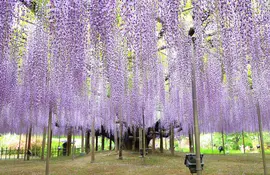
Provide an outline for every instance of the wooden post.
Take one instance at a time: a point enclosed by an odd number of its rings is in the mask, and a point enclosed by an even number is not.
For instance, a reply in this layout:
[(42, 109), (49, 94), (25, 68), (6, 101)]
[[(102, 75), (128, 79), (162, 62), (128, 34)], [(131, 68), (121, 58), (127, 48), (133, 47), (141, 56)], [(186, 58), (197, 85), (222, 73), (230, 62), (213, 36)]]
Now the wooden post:
[(21, 158), (20, 157), (20, 153), (21, 139), (21, 134), (20, 132), (19, 140), (19, 144), (18, 148), (17, 159)]
[(30, 153), (29, 155), (31, 148), (31, 138), (32, 130), (32, 126), (30, 126), (28, 139), (28, 143), (27, 156), (27, 160), (30, 160)]
[(256, 105), (258, 118), (259, 125), (260, 141), (262, 156), (263, 161), (264, 175), (267, 175), (267, 169), (266, 164), (265, 153), (264, 144), (264, 140), (262, 130), (262, 121), (261, 117), (260, 108), (259, 102), (258, 101)]
[(51, 149), (51, 132), (52, 116), (52, 110), (50, 107), (49, 114), (48, 126), (48, 130), (47, 145), (47, 150), (46, 165), (46, 169), (45, 174), (48, 175), (49, 175), (49, 164)]
[(95, 161), (95, 121), (94, 116), (92, 120), (91, 135), (91, 163), (94, 163)]
[(46, 136), (46, 127), (44, 127), (43, 132), (43, 138), (42, 143), (42, 147), (41, 160), (44, 160), (44, 154), (45, 150), (44, 152), (45, 148)]
[(81, 153), (84, 153), (84, 131), (82, 127), (81, 132)]

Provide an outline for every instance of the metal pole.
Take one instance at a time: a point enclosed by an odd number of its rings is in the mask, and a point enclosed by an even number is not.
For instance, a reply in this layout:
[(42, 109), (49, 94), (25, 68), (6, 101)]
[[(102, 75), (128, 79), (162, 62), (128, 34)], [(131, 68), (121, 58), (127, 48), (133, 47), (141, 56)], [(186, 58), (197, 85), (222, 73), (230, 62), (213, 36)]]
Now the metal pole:
[(245, 155), (246, 150), (245, 149), (245, 144), (244, 135), (244, 131), (242, 129), (242, 135), (243, 149)]
[(92, 120), (91, 135), (91, 163), (94, 163), (95, 161), (95, 121), (94, 116)]
[(225, 146), (224, 135), (224, 131), (222, 129), (222, 140), (223, 152), (224, 156), (225, 154)]
[(143, 156), (142, 154), (143, 158), (144, 158), (146, 154), (145, 155), (146, 150), (145, 145), (146, 147), (145, 140), (145, 125), (144, 112), (144, 108), (143, 111), (143, 117), (142, 115), (143, 119), (143, 127), (142, 138), (142, 142), (143, 146), (142, 144), (143, 152)]
[(261, 145), (262, 157), (263, 161), (264, 175), (267, 175), (267, 170), (265, 156), (264, 144), (264, 140), (262, 130), (262, 121), (260, 112), (260, 108), (259, 101), (256, 106), (257, 110), (258, 119), (259, 125), (260, 141)]
[(52, 115), (52, 110), (50, 107), (49, 114), (48, 126), (48, 130), (47, 145), (47, 150), (46, 165), (46, 175), (49, 175), (49, 163), (51, 148), (51, 131)]
[(193, 110), (194, 124), (195, 138), (196, 156), (196, 167), (197, 175), (201, 175), (202, 173), (201, 165), (200, 150), (200, 134), (198, 120), (198, 115), (197, 102), (196, 89), (196, 85), (195, 68), (195, 55), (196, 51), (195, 46), (195, 37), (192, 37), (192, 88)]

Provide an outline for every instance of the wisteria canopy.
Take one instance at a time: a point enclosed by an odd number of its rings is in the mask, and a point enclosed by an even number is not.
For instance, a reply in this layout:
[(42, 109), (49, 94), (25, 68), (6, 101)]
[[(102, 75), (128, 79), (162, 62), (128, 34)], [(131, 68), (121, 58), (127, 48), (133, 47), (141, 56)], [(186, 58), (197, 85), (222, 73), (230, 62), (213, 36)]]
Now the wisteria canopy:
[[(182, 0), (33, 0), (0, 0), (0, 133), (12, 132), (25, 134), (30, 126), (35, 126), (40, 133), (48, 124), (49, 110), (53, 110), (53, 124), (57, 123), (54, 132), (64, 133), (67, 127), (90, 128), (92, 120), (95, 119), (95, 129), (102, 127), (113, 133), (115, 123), (119, 120), (126, 122), (125, 129), (129, 126), (142, 126), (142, 119), (144, 115), (146, 127), (152, 127), (160, 118), (162, 126), (166, 128), (175, 123), (181, 123), (183, 129), (181, 134), (187, 134), (189, 126), (193, 126), (191, 69), (193, 60), (195, 60), (196, 85), (199, 125), (201, 132), (223, 132), (258, 131), (256, 104), (260, 104), (264, 131), (270, 129), (270, 94), (269, 90), (270, 80), (270, 5), (268, 0), (196, 0), (190, 1)], [(194, 28), (195, 34), (189, 35), (190, 28)]]

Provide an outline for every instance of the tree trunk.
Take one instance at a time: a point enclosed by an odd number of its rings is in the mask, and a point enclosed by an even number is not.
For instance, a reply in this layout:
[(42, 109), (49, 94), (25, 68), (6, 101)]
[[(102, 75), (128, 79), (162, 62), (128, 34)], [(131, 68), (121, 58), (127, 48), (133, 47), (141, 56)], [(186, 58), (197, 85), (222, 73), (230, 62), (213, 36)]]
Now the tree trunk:
[(86, 133), (86, 139), (85, 144), (86, 154), (89, 154), (90, 150), (90, 130), (87, 130)]
[(30, 126), (28, 139), (28, 143), (27, 156), (27, 160), (30, 160), (30, 156), (31, 146), (31, 138), (32, 130), (32, 126)]
[(84, 130), (82, 128), (81, 133), (81, 153), (84, 153)]
[(44, 154), (45, 150), (44, 152), (45, 148), (46, 136), (46, 127), (44, 127), (43, 132), (43, 138), (42, 143), (42, 147), (41, 160), (44, 160)]

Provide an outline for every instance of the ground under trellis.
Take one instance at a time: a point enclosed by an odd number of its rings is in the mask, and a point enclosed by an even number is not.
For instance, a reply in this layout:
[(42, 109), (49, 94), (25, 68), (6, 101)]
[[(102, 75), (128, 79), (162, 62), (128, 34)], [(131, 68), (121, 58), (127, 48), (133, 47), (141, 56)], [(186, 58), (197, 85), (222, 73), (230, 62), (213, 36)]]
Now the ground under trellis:
[[(189, 175), (189, 169), (185, 167), (184, 163), (185, 153), (176, 152), (174, 157), (167, 150), (162, 154), (158, 153), (154, 154), (148, 154), (144, 162), (137, 153), (123, 151), (124, 160), (118, 160), (118, 155), (113, 151), (96, 152), (96, 159), (95, 163), (90, 163), (90, 155), (76, 157), (74, 161), (69, 157), (52, 158), (51, 163), (50, 174), (62, 175), (77, 174), (75, 175), (96, 174), (101, 174), (124, 175), (128, 174), (133, 175), (137, 174), (146, 175), (164, 175), (166, 174)], [(204, 156), (205, 165), (203, 172), (204, 175), (240, 175), (244, 174), (251, 175), (259, 175), (263, 174), (263, 169), (260, 154), (239, 154), (222, 156), (224, 155), (207, 155)], [(11, 175), (20, 174), (44, 174), (44, 168), (45, 162), (37, 160), (24, 161), (10, 160), (2, 160), (0, 164), (1, 169), (0, 174), (3, 175), (7, 174)], [(267, 161), (270, 161), (270, 155), (266, 155)]]

